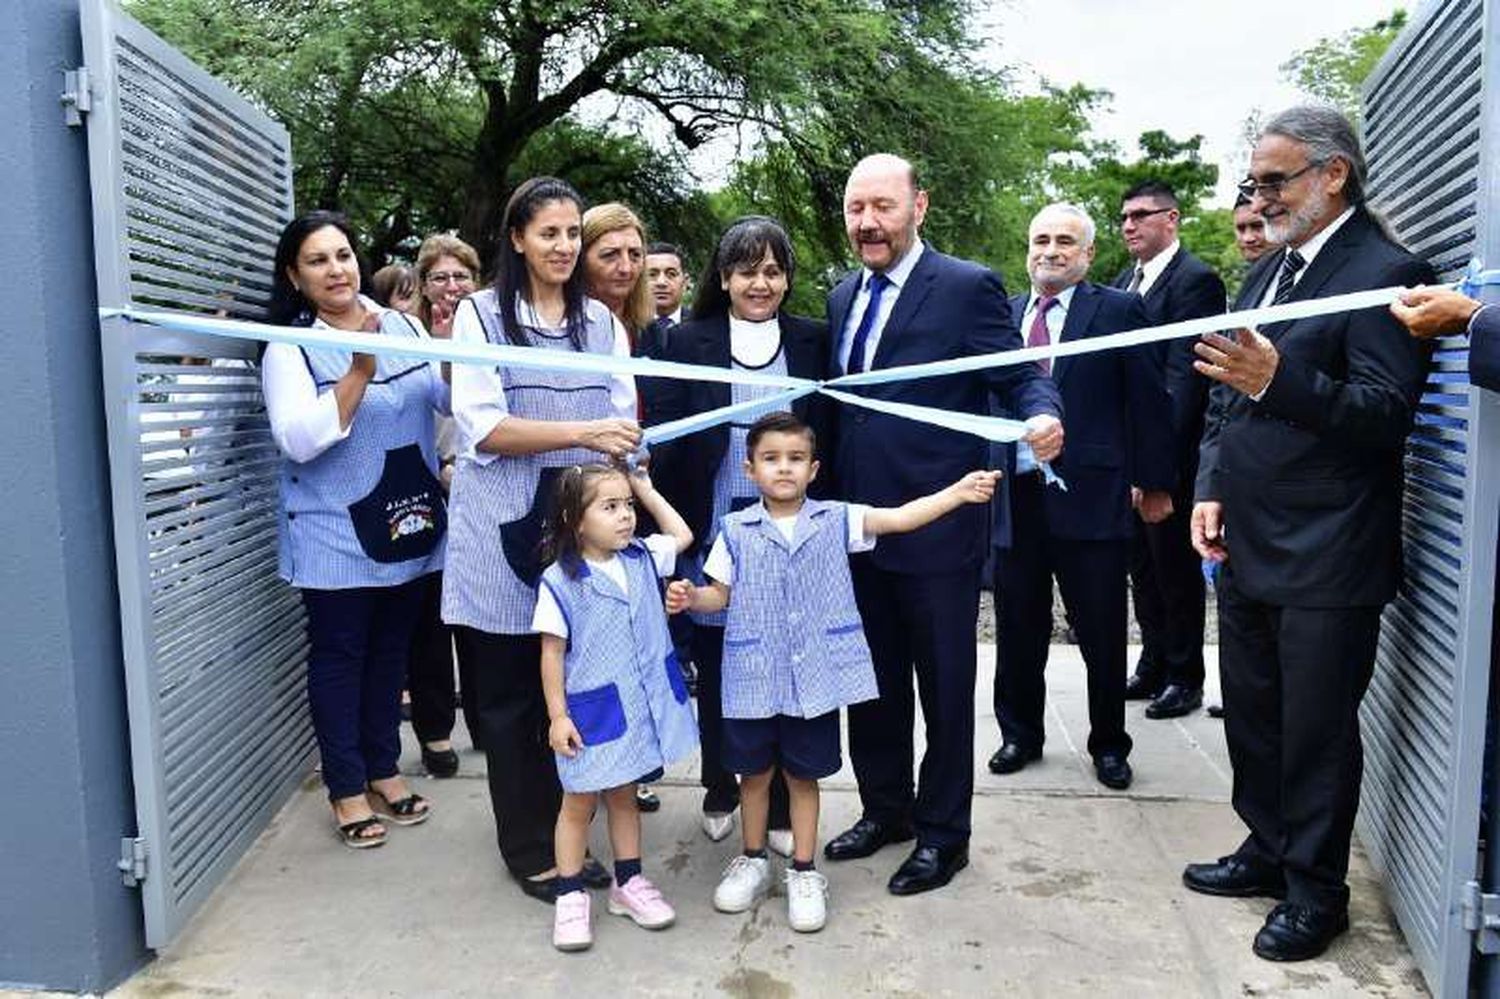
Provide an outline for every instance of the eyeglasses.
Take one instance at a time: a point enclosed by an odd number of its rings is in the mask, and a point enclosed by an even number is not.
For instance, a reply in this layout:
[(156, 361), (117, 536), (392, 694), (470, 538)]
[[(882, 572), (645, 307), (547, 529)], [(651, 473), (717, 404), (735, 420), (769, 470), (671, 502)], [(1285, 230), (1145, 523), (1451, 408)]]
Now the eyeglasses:
[(463, 284), (472, 283), (473, 279), (472, 274), (466, 271), (458, 271), (454, 272), (436, 272), (428, 274), (426, 280), (431, 283), (440, 285), (453, 284)]
[(1324, 164), (1316, 162), (1311, 162), (1302, 168), (1286, 176), (1267, 180), (1258, 181), (1250, 177), (1236, 185), (1238, 191), (1247, 198), (1261, 197), (1265, 199), (1279, 198), (1284, 186), (1308, 172)]
[(1121, 213), (1117, 219), (1122, 226), (1128, 222), (1137, 224), (1152, 216), (1174, 210), (1171, 206), (1152, 209), (1139, 209)]

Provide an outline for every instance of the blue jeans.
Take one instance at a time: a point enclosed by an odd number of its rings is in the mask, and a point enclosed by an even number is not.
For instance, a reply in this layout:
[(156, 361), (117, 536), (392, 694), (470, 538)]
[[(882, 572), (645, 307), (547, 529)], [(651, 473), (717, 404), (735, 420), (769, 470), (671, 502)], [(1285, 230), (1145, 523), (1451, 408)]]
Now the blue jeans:
[(302, 589), (310, 642), (307, 682), (308, 699), (321, 758), (322, 774), (331, 800), (362, 794), (368, 782), (395, 776), (400, 752), (400, 695), (426, 580), (425, 576), (398, 586), (330, 590)]

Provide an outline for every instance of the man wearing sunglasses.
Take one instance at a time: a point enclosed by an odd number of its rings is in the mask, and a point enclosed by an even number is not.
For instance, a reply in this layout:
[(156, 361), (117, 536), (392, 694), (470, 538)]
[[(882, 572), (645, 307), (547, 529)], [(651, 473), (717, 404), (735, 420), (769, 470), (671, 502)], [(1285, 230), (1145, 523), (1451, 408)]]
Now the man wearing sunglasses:
[[(1233, 852), (1215, 862), (1188, 864), (1182, 879), (1189, 889), (1211, 895), (1285, 899), (1273, 908), (1252, 944), (1262, 958), (1285, 961), (1314, 958), (1348, 927), (1348, 857), (1362, 774), (1359, 705), (1373, 673), (1382, 607), (1394, 597), (1401, 572), (1402, 451), (1424, 383), (1428, 349), (1383, 308), (1296, 319), (1227, 335), (1210, 334), (1196, 345), (1198, 370), (1219, 383), (1211, 392), (1192, 519), (1193, 544), (1203, 556), (1222, 564), (1218, 587), (1226, 739), (1234, 772), (1233, 806), (1250, 833)], [(1265, 221), (1267, 239), (1284, 247), (1265, 255), (1249, 273), (1236, 310), (1392, 286), (1434, 283), (1432, 268), (1391, 241), (1365, 205), (1365, 162), (1352, 126), (1338, 110), (1310, 106), (1290, 109), (1271, 118), (1254, 147), (1249, 177), (1240, 187)]]
[[(1135, 615), (1141, 631), (1143, 651), (1126, 688), (1127, 700), (1150, 700), (1145, 716), (1164, 720), (1189, 714), (1201, 706), (1205, 670), (1203, 654), (1205, 588), (1200, 559), (1192, 547), (1188, 523), (1210, 381), (1193, 370), (1192, 340), (1178, 339), (1160, 345), (1167, 387), (1171, 400), (1176, 463), (1181, 475), (1173, 492), (1173, 513), (1163, 521), (1137, 516), (1132, 548), (1130, 574)], [(1121, 234), (1134, 263), (1116, 278), (1115, 286), (1141, 295), (1154, 323), (1170, 323), (1224, 312), (1227, 294), (1222, 279), (1178, 241), (1179, 204), (1172, 189), (1163, 182), (1148, 179), (1124, 192), (1119, 219)]]

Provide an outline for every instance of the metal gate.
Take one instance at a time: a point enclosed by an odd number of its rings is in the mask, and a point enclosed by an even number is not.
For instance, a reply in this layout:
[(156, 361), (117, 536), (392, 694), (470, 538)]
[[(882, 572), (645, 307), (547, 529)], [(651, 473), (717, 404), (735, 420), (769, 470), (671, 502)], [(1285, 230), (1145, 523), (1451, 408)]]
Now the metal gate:
[[(123, 842), (121, 865), (127, 883), (142, 887), (147, 945), (164, 947), (250, 844), (306, 772), (312, 744), (304, 697), (305, 636), (300, 601), (276, 574), (277, 450), (269, 434), (253, 346), (217, 338), (184, 336), (112, 319), (101, 323), (115, 539), (139, 837)], [(241, 318), (264, 316), (276, 236), (292, 215), (291, 156), (286, 131), (105, 0), (86, 0), (80, 5), (86, 66), (72, 82), (75, 110), (87, 118), (96, 263), (100, 307), (142, 306)]]
[[(1469, 985), (1474, 907), (1496, 547), (1496, 514), (1500, 507), (1500, 407), (1495, 396), (1468, 385), (1466, 340), (1457, 336), (1441, 342), (1407, 449), (1404, 529), (1406, 573), (1402, 594), (1385, 612), (1377, 671), (1364, 707), (1366, 770), (1359, 828), (1362, 841), (1387, 885), (1390, 902), (1429, 985), (1438, 996), (1463, 995)], [(1365, 139), (1373, 201), (1408, 248), (1427, 257), (1445, 280), (1457, 279), (1472, 256), (1500, 264), (1500, 186), (1497, 182), (1497, 7), (1480, 0), (1444, 0), (1421, 7), (1365, 87)]]

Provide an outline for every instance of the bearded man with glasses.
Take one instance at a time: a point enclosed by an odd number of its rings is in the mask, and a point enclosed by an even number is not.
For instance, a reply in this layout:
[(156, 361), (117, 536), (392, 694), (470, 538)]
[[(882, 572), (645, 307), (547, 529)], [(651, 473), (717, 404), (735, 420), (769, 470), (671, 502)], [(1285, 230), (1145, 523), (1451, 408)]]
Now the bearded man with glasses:
[[(1383, 606), (1394, 597), (1401, 574), (1402, 454), (1423, 386), (1428, 352), (1386, 309), (1373, 308), (1278, 323), (1225, 336), (1210, 334), (1197, 344), (1197, 370), (1215, 380), (1202, 445), (1191, 533), (1198, 552), (1222, 565), (1218, 588), (1226, 737), (1234, 773), (1233, 806), (1250, 833), (1234, 852), (1212, 863), (1188, 864), (1182, 879), (1189, 889), (1210, 895), (1281, 898), (1254, 939), (1254, 953), (1274, 961), (1304, 960), (1320, 954), (1348, 925), (1348, 857), (1362, 774), (1359, 705), (1372, 675)], [(1435, 280), (1431, 267), (1393, 242), (1365, 204), (1365, 161), (1353, 129), (1341, 112), (1325, 107), (1297, 107), (1272, 117), (1256, 143), (1243, 192), (1265, 221), (1266, 237), (1284, 248), (1265, 255), (1249, 273), (1236, 310)]]

